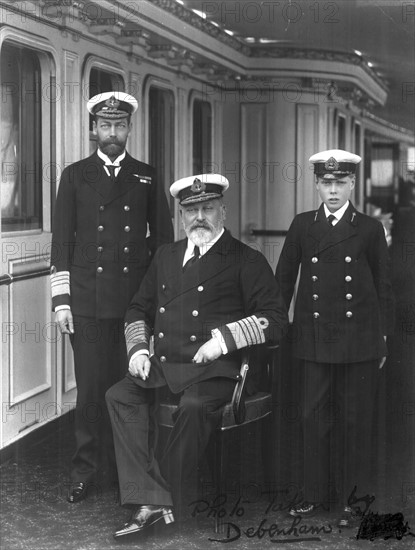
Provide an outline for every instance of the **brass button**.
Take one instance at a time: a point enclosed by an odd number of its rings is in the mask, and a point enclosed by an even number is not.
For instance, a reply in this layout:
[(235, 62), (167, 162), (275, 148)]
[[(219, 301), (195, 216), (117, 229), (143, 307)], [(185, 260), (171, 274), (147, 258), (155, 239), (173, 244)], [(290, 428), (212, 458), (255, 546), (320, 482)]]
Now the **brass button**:
[(345, 258), (345, 262), (348, 263), (350, 263), (352, 260), (350, 256), (346, 256)]
[(165, 361), (166, 363), (166, 357), (165, 356), (161, 356), (160, 359), (160, 361), (164, 363)]
[(351, 300), (352, 298), (352, 294), (348, 293), (349, 294), (345, 294), (347, 295), (345, 296), (347, 300)]
[(100, 225), (101, 226), (97, 226), (99, 227), (97, 228), (99, 232), (102, 232), (104, 230), (104, 226)]
[(319, 296), (317, 294), (313, 294), (312, 298), (313, 298), (314, 301), (318, 300)]
[(129, 210), (130, 212), (130, 208), (129, 205), (125, 205), (124, 207), (124, 211), (128, 212)]
[(98, 273), (102, 273), (103, 272), (103, 268), (102, 267), (98, 267), (97, 270)]
[(131, 229), (130, 226), (125, 226), (124, 229), (125, 232), (130, 232)]
[(194, 335), (193, 335), (190, 337), (190, 341), (195, 342), (197, 339), (198, 338)]
[(99, 253), (103, 252), (103, 247), (102, 246), (98, 246), (97, 249), (97, 250)]
[(105, 208), (102, 204), (99, 208), (100, 211), (104, 211)]
[(205, 289), (204, 288), (201, 284), (200, 287), (199, 285), (197, 289), (200, 293), (201, 292)]
[(129, 247), (124, 247), (123, 252), (127, 254), (131, 251), (130, 250)]
[(192, 312), (192, 316), (197, 317), (199, 314), (200, 313), (196, 310), (193, 310)]
[(312, 281), (315, 282), (318, 280), (318, 277), (314, 275), (312, 277)]
[(158, 336), (160, 339), (164, 338), (164, 333), (162, 332), (161, 331), (158, 335)]
[(317, 263), (318, 262), (318, 258), (316, 257), (312, 257), (311, 261), (313, 262), (311, 263)]
[(129, 272), (129, 268), (128, 267), (124, 267), (123, 270), (124, 273), (128, 273)]
[(352, 281), (352, 277), (348, 275), (345, 277), (345, 281), (347, 282), (351, 282)]
[(160, 307), (159, 310), (160, 313), (164, 313), (165, 312), (165, 308), (164, 307)]
[(166, 285), (164, 284), (162, 284), (162, 290), (165, 290), (166, 289)]
[(351, 311), (347, 311), (346, 313), (346, 317), (349, 318), (350, 318), (354, 315), (353, 314)]
[(319, 318), (320, 314), (318, 312), (314, 312), (313, 315), (313, 316), (315, 319)]

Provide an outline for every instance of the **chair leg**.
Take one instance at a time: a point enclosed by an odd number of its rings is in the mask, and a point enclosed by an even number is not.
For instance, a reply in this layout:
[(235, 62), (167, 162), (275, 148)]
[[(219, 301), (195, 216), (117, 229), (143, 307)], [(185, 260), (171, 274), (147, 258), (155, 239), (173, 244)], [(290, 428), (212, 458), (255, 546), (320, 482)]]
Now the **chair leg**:
[(262, 492), (269, 493), (271, 498), (275, 488), (274, 485), (276, 477), (275, 472), (276, 467), (275, 458), (275, 451), (274, 446), (275, 442), (272, 436), (273, 433), (272, 428), (273, 426), (272, 415), (270, 415), (261, 422), (261, 432), (260, 430), (262, 457), (263, 473), (264, 487)]
[[(213, 475), (214, 473), (214, 483), (216, 491), (216, 496), (221, 496), (223, 489), (223, 484), (225, 461), (224, 453), (225, 451), (225, 447), (223, 441), (222, 433), (220, 431), (216, 434), (215, 445), (215, 455), (214, 459), (215, 461)], [(220, 516), (220, 508), (218, 508), (215, 515), (215, 524), (214, 528), (216, 533), (223, 533), (223, 522)]]

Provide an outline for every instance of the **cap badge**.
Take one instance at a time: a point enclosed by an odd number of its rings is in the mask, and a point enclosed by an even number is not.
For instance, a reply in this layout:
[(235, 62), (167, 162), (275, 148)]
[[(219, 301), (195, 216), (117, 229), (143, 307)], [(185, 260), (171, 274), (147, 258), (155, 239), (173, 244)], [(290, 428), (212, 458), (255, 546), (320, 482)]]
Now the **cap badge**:
[(191, 187), (191, 191), (196, 194), (203, 192), (206, 190), (206, 184), (199, 179), (197, 178), (195, 178)]
[(325, 169), (331, 171), (337, 171), (339, 168), (339, 164), (337, 161), (334, 157), (330, 157), (325, 163)]
[(113, 109), (117, 110), (120, 104), (120, 102), (114, 97), (116, 96), (111, 96), (105, 103), (107, 107)]

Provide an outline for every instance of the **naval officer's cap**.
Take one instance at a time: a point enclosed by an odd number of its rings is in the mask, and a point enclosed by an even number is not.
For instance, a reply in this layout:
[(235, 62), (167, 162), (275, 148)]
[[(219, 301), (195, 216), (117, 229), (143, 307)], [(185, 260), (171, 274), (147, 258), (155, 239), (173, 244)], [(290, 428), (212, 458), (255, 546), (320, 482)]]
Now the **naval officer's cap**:
[(355, 174), (357, 165), (361, 161), (361, 157), (355, 154), (343, 150), (335, 149), (320, 152), (311, 156), (309, 160), (314, 166), (314, 172), (317, 177), (328, 179), (332, 179)]
[(89, 99), (87, 105), (87, 109), (92, 115), (107, 119), (115, 119), (128, 117), (136, 111), (138, 107), (138, 102), (134, 97), (127, 93), (116, 91), (111, 91), (98, 94)]
[(173, 197), (179, 200), (181, 205), (187, 205), (215, 199), (217, 199), (223, 196), (223, 192), (227, 190), (229, 186), (229, 180), (220, 174), (200, 174), (179, 179), (172, 184), (170, 188), (170, 192)]

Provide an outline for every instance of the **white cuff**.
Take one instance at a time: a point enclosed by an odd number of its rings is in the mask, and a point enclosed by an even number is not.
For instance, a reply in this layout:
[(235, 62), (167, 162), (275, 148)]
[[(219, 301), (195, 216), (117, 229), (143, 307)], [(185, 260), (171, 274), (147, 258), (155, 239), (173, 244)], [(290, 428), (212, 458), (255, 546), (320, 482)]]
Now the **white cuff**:
[(69, 305), (63, 304), (65, 305), (56, 306), (54, 310), (55, 312), (55, 313), (59, 311), (66, 310), (71, 310), (71, 307)]

